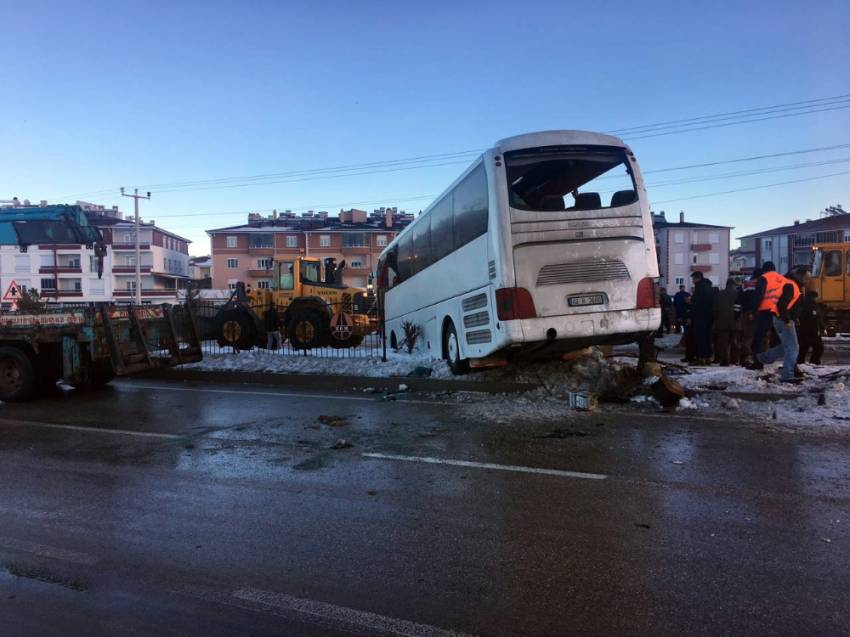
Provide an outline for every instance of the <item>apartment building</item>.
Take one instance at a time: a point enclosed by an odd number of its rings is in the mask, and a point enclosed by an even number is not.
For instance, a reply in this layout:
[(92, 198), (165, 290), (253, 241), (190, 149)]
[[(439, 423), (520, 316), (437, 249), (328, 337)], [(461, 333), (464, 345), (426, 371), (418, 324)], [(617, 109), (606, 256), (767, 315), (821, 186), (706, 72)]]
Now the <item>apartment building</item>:
[(796, 221), (791, 225), (779, 227), (740, 237), (740, 248), (737, 254), (742, 273), (749, 273), (757, 266), (766, 261), (773, 261), (779, 271), (784, 272), (800, 265), (810, 265), (812, 260), (812, 246), (817, 243), (840, 242), (850, 242), (850, 212), (844, 210), (839, 206), (827, 209), (828, 216), (812, 220)]
[(381, 208), (370, 213), (362, 210), (341, 210), (338, 216), (332, 218), (325, 212), (309, 212), (297, 216), (288, 211), (280, 215), (276, 213), (269, 217), (250, 214), (246, 225), (207, 230), (211, 239), (213, 289), (233, 289), (239, 280), (259, 288), (271, 287), (272, 282), (272, 263), (274, 258), (308, 256), (322, 258), (334, 257), (338, 262), (345, 260), (344, 280), (347, 285), (365, 287), (369, 274), (375, 271), (379, 254), (398, 233), (414, 219), (414, 215), (394, 208)]
[[(102, 277), (98, 279), (97, 266), (93, 251), (82, 245), (54, 245), (32, 246), (24, 253), (15, 245), (0, 245), (0, 286), (4, 292), (14, 280), (20, 287), (37, 289), (42, 296), (60, 302), (132, 301), (135, 295), (135, 224), (124, 220), (118, 208), (107, 208), (84, 202), (77, 202), (85, 211), (90, 223), (99, 228), (107, 246)], [(188, 240), (158, 227), (152, 221), (140, 224), (140, 256), (143, 303), (175, 302), (179, 288), (184, 288), (189, 272)]]
[(684, 212), (680, 212), (678, 222), (667, 221), (664, 211), (653, 215), (653, 221), (662, 287), (677, 291), (679, 284), (691, 288), (690, 274), (698, 270), (716, 286), (724, 286), (729, 274), (730, 227), (690, 222), (686, 221)]

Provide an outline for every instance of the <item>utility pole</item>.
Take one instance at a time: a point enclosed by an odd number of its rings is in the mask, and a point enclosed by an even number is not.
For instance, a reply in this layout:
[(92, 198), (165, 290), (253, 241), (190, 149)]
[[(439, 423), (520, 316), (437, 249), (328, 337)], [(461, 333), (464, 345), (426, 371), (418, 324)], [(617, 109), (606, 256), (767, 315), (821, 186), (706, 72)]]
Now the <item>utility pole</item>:
[(139, 194), (138, 188), (134, 189), (134, 194), (126, 194), (121, 186), (121, 196), (130, 197), (134, 199), (135, 233), (135, 305), (141, 306), (142, 291), (141, 284), (140, 245), (139, 199), (146, 199), (150, 200), (152, 193), (148, 192), (144, 196)]

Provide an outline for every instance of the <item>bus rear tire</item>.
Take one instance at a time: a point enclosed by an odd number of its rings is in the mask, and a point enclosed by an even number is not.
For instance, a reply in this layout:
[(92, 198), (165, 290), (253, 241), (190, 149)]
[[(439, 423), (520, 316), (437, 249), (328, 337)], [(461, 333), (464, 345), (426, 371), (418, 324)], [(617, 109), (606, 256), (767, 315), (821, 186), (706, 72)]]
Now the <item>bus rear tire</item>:
[(446, 360), (451, 370), (454, 375), (462, 375), (468, 373), (470, 368), (469, 360), (460, 358), (460, 348), (459, 341), (456, 330), (452, 322), (448, 321), (444, 329), (443, 346), (444, 359)]

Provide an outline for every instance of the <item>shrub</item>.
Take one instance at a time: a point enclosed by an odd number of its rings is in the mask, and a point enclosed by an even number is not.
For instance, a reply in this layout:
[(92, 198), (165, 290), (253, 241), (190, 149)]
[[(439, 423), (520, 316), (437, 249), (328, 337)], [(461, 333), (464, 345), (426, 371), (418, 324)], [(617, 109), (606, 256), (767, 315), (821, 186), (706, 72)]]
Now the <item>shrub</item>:
[(422, 336), (422, 331), (420, 326), (409, 321), (402, 322), (402, 329), (404, 334), (404, 338), (401, 344), (401, 346), (405, 347), (408, 353), (412, 353), (417, 341)]

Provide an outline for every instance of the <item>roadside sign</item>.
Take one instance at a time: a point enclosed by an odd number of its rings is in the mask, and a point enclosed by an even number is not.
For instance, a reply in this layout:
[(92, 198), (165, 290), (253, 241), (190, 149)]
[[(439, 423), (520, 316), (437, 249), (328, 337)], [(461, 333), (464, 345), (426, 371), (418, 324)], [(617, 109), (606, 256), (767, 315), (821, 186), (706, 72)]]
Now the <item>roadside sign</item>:
[(331, 331), (334, 337), (340, 340), (346, 340), (351, 337), (353, 330), (353, 322), (351, 316), (343, 311), (334, 315), (331, 319)]
[(12, 280), (7, 290), (3, 296), (1, 300), (12, 301), (17, 301), (21, 296), (21, 292), (20, 288), (15, 280)]

